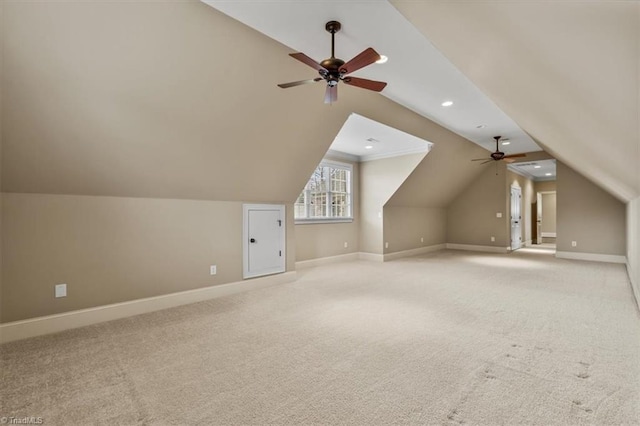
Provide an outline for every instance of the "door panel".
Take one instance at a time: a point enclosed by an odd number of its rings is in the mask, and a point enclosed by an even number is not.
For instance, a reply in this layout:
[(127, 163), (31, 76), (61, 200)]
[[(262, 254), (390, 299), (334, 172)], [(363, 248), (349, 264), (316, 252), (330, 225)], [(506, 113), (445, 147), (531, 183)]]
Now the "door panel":
[(282, 272), (285, 272), (285, 239), (284, 206), (273, 205), (244, 205), (244, 258), (243, 263), (244, 267), (243, 276), (246, 278)]

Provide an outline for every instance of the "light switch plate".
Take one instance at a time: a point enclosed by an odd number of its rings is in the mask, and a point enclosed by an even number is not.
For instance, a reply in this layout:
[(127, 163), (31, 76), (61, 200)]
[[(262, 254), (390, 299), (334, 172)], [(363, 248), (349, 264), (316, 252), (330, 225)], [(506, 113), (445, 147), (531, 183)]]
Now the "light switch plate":
[(502, 214), (503, 213), (499, 212), (497, 214), (496, 212), (496, 217), (498, 218), (502, 218)]
[(61, 284), (59, 284), (55, 285), (55, 298), (67, 297), (67, 284), (65, 283)]

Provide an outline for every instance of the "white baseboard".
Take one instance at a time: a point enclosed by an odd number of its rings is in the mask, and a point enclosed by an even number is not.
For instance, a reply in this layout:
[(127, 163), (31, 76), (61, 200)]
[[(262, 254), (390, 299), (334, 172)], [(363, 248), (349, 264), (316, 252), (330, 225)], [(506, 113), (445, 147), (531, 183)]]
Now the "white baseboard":
[(336, 263), (341, 262), (358, 260), (360, 257), (358, 252), (351, 253), (340, 255), (325, 257), (300, 261), (296, 261), (296, 269), (302, 269), (320, 266), (328, 264)]
[(627, 262), (626, 257), (621, 255), (611, 255), (588, 253), (572, 252), (556, 251), (556, 258), (569, 259), (576, 260), (595, 261), (600, 262), (617, 263), (626, 264)]
[(295, 281), (297, 272), (293, 271), (262, 277), (197, 289), (96, 307), (0, 324), (0, 344), (13, 341), (62, 331), (103, 322), (151, 312), (252, 290)]
[(544, 238), (556, 238), (557, 233), (555, 232), (541, 232), (541, 237)]
[(484, 252), (501, 253), (505, 254), (511, 251), (510, 247), (485, 246), (478, 245), (456, 244), (451, 243), (447, 243), (446, 246), (447, 249), (461, 250), (476, 251)]
[(637, 280), (637, 276), (632, 268), (630, 264), (627, 259), (626, 266), (627, 271), (629, 279), (634, 297), (639, 310), (640, 310), (640, 291), (638, 287), (640, 283), (635, 280)]
[(446, 248), (446, 244), (440, 244), (436, 245), (421, 247), (414, 249), (407, 250), (390, 253), (384, 255), (382, 260), (387, 261), (407, 257), (415, 256), (432, 252), (443, 250)]
[(358, 259), (363, 260), (378, 262), (384, 262), (384, 256), (383, 254), (379, 254), (364, 252), (359, 252), (358, 255)]

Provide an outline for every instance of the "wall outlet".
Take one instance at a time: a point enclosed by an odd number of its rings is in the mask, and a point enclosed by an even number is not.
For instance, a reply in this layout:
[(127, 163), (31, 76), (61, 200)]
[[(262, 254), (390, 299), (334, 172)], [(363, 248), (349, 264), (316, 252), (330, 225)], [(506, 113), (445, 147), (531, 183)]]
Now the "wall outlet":
[(389, 243), (387, 242), (385, 242), (385, 248), (389, 248)]
[(55, 298), (67, 297), (67, 284), (65, 283), (61, 284), (59, 284), (55, 285)]
[(502, 214), (501, 212), (497, 212), (496, 215), (497, 218), (502, 218)]
[(424, 243), (424, 237), (421, 237), (420, 241), (422, 242), (420, 243)]
[(491, 236), (491, 242), (495, 242), (495, 236)]
[(216, 275), (217, 273), (217, 266), (215, 265), (211, 265), (210, 268), (210, 275)]
[(572, 241), (571, 243), (572, 247), (577, 247), (577, 241)]
[(344, 248), (348, 248), (348, 242), (345, 241), (344, 244)]

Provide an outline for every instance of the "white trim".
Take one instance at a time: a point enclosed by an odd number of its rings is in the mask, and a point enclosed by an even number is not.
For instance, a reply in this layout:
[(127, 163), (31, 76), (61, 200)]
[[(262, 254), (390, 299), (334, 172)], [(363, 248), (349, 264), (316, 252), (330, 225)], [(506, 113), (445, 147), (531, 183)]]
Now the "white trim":
[(443, 250), (446, 248), (446, 244), (440, 244), (436, 245), (428, 246), (423, 247), (390, 253), (384, 254), (383, 258), (384, 262), (400, 258), (415, 256), (432, 252)]
[(524, 245), (525, 247), (529, 247), (533, 245), (532, 241), (531, 239), (524, 241)]
[(511, 251), (510, 247), (485, 246), (478, 245), (456, 244), (450, 243), (446, 243), (446, 249), (475, 251), (484, 252), (503, 253), (507, 253)]
[[(243, 279), (286, 272), (286, 214), (285, 205), (275, 204), (243, 204)], [(279, 211), (281, 224), (280, 225), (281, 230), (280, 233), (281, 260), (280, 265), (269, 269), (253, 272), (249, 270), (249, 241), (250, 237), (248, 228), (249, 226), (249, 211), (255, 211), (257, 210), (274, 211)]]
[(330, 264), (348, 261), (354, 261), (359, 259), (359, 254), (360, 253), (356, 252), (351, 253), (333, 256), (312, 259), (300, 261), (297, 261), (295, 265), (297, 269), (302, 269), (320, 266)]
[(611, 255), (590, 253), (572, 252), (556, 251), (556, 258), (579, 260), (592, 261), (614, 263), (618, 263), (625, 264), (627, 261), (625, 256), (619, 255)]
[(359, 156), (341, 151), (333, 150), (334, 149), (329, 149), (325, 155), (325, 159), (327, 157), (331, 157), (335, 158), (339, 160), (348, 161), (355, 163), (359, 162), (360, 158)]
[(359, 252), (358, 255), (358, 259), (361, 260), (371, 261), (378, 262), (384, 262), (384, 256), (383, 254), (379, 254), (366, 252)]
[(544, 238), (556, 238), (556, 232), (541, 232), (541, 237)]
[(62, 331), (151, 312), (193, 303), (275, 285), (283, 284), (295, 281), (297, 274), (294, 270), (286, 273), (225, 284), (218, 285), (118, 303), (29, 319), (0, 324), (0, 343), (8, 342)]
[(360, 162), (366, 162), (370, 161), (401, 156), (413, 154), (424, 153), (429, 153), (431, 146), (431, 142), (424, 142), (429, 145), (424, 147), (407, 149), (401, 150), (397, 150), (389, 152), (382, 154), (378, 154), (360, 155)]
[(332, 223), (332, 224), (339, 223), (351, 223), (355, 220), (352, 217), (350, 218), (343, 217), (345, 218), (326, 218), (304, 219), (296, 219), (294, 223), (297, 225), (319, 224), (323, 224)]

